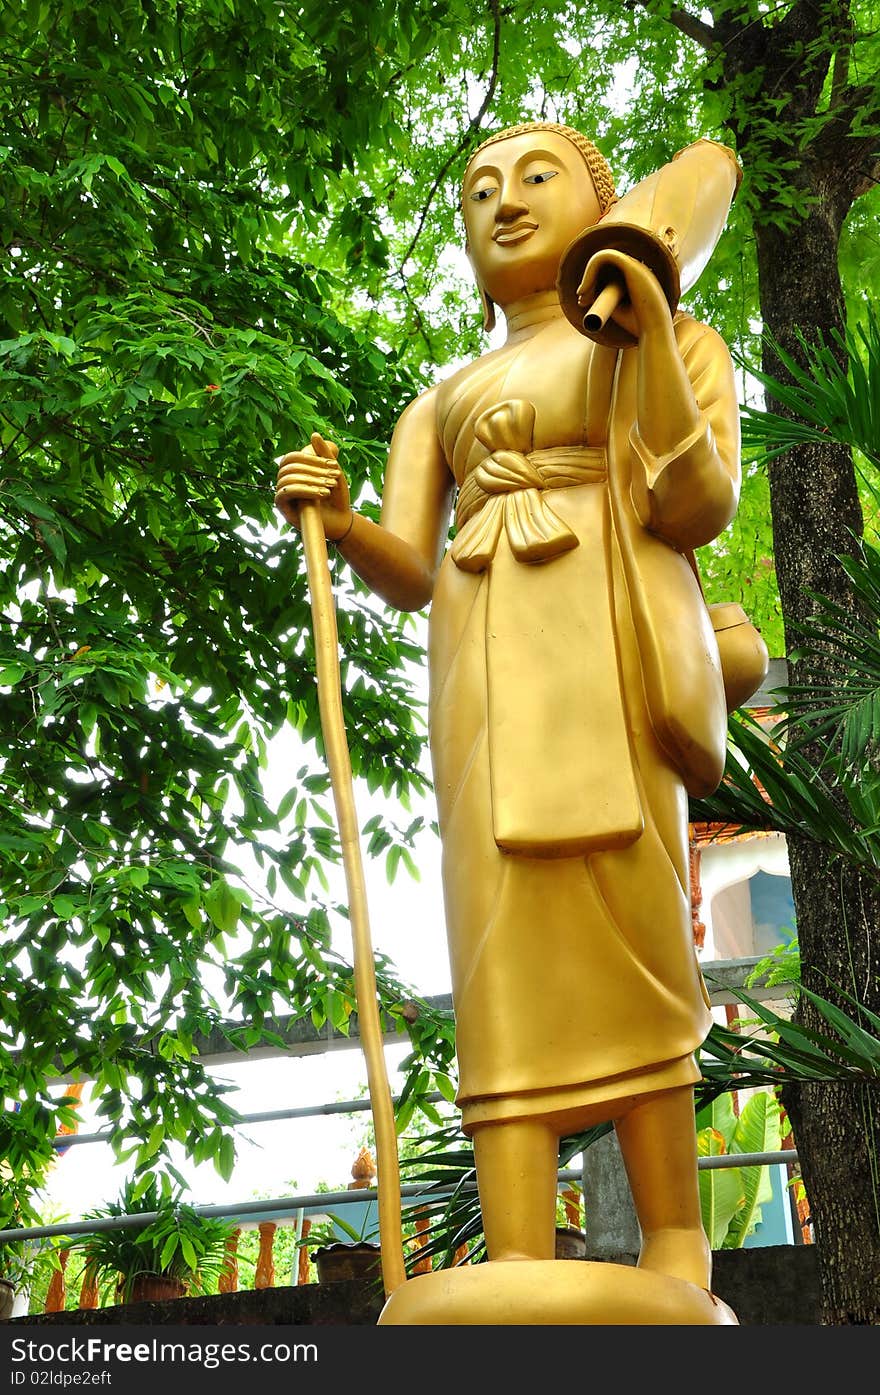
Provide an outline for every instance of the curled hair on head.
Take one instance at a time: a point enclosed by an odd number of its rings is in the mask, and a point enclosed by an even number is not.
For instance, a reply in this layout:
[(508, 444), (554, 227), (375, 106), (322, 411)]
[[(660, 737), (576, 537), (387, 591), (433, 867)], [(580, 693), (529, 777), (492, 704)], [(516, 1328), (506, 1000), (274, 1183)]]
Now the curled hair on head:
[(480, 144), (470, 157), (465, 168), (465, 174), (475, 158), (489, 146), (499, 141), (530, 132), (550, 132), (560, 135), (574, 145), (582, 157), (589, 171), (603, 215), (617, 200), (613, 175), (607, 162), (593, 142), (577, 130), (564, 124), (547, 122), (525, 122), (505, 129), (489, 137)]

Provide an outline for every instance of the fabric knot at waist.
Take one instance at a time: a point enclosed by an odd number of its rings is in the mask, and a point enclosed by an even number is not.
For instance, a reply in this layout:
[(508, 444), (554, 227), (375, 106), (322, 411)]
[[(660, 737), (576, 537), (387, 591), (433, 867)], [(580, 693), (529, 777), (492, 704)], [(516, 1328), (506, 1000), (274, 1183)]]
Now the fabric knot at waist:
[(513, 555), (523, 563), (546, 562), (577, 546), (579, 540), (543, 497), (548, 490), (604, 481), (606, 477), (606, 452), (602, 447), (565, 446), (533, 451), (535, 406), (525, 399), (509, 399), (480, 414), (474, 425), (474, 434), (490, 453), (467, 477), (461, 486), (456, 507), (457, 535), (450, 551), (458, 568), (472, 573), (487, 570), (494, 556), (503, 525)]

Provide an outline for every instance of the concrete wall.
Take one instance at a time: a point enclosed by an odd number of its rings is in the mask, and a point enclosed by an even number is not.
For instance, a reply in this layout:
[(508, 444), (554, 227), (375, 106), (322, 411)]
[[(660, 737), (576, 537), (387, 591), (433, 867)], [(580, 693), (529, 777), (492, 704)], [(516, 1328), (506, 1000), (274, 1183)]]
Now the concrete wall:
[[(156, 1326), (272, 1326), (375, 1325), (384, 1302), (380, 1286), (362, 1280), (349, 1280), (336, 1283), (277, 1288), (155, 1303), (142, 1303), (76, 1312), (36, 1315), (11, 1320), (3, 1326), (107, 1326), (111, 1325)], [(735, 1312), (741, 1326), (770, 1325), (818, 1325), (819, 1293), (815, 1247), (799, 1245), (716, 1252), (713, 1258), (713, 1292)]]

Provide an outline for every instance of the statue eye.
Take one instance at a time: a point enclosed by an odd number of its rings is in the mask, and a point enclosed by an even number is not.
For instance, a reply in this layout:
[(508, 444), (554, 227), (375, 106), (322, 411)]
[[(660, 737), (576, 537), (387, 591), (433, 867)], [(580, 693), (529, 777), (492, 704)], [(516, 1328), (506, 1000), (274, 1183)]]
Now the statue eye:
[(470, 201), (484, 201), (490, 197), (495, 191), (494, 187), (488, 187), (476, 190), (469, 195)]
[(559, 171), (553, 170), (548, 170), (531, 175), (524, 176), (524, 182), (531, 184), (540, 184), (546, 182), (556, 176)]

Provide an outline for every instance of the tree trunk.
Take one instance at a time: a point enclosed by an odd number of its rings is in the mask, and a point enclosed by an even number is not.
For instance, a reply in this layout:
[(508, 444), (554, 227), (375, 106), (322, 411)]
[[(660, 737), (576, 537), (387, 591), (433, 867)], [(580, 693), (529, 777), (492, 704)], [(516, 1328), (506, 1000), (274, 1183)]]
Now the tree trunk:
[[(880, 1149), (880, 1089), (876, 1086), (816, 1083), (785, 1091), (814, 1226), (823, 1292), (823, 1322), (830, 1324), (873, 1324), (880, 1321), (880, 1199), (877, 1156)], [(809, 591), (819, 592), (852, 609), (854, 602), (847, 577), (835, 558), (853, 549), (853, 534), (862, 535), (862, 517), (852, 459), (842, 447), (810, 445), (787, 452), (770, 465), (770, 492), (776, 567), (789, 652), (797, 645), (797, 625), (812, 609)], [(843, 866), (810, 841), (791, 838), (789, 854), (804, 985), (852, 1011), (831, 986), (837, 984), (876, 1012), (880, 1009), (880, 981), (872, 948), (880, 919), (880, 883)], [(824, 203), (820, 191), (810, 217), (784, 232), (770, 224), (756, 225), (762, 314), (767, 331), (796, 357), (795, 326), (801, 326), (806, 334), (843, 327), (843, 303), (838, 268), (838, 241), (842, 216), (830, 198)], [(806, 1000), (798, 1006), (798, 1020), (821, 1031), (822, 1022)], [(778, 377), (784, 376), (769, 350), (763, 366)], [(792, 665), (791, 678), (798, 681), (797, 663)]]
[[(876, 108), (874, 88), (855, 86), (859, 75), (851, 63), (852, 23), (847, 0), (824, 6), (798, 0), (761, 18), (750, 3), (710, 4), (711, 25), (673, 7), (669, 21), (705, 45), (712, 58), (703, 75), (707, 91), (724, 93), (728, 124), (743, 164), (752, 176), (761, 310), (765, 328), (784, 349), (798, 358), (797, 327), (809, 341), (844, 328), (844, 306), (838, 260), (840, 230), (854, 199), (877, 174), (876, 142), (863, 127), (861, 107)], [(813, 1083), (785, 1092), (813, 1218), (826, 1324), (872, 1324), (880, 1321), (880, 1087)], [(768, 466), (775, 561), (789, 655), (798, 643), (797, 625), (812, 611), (811, 590), (854, 610), (856, 601), (837, 557), (853, 549), (853, 535), (862, 536), (862, 517), (852, 460), (847, 449), (807, 444), (778, 457)], [(789, 854), (804, 985), (850, 1010), (832, 985), (838, 985), (874, 1011), (880, 1009), (878, 961), (872, 950), (880, 918), (880, 881), (838, 864), (816, 843), (790, 838)], [(798, 1018), (807, 1026), (821, 1025), (805, 998), (798, 1006)], [(786, 376), (769, 350), (763, 367), (779, 379)], [(791, 678), (798, 682), (798, 665), (791, 664)]]
[[(822, 1321), (832, 1325), (880, 1323), (880, 1183), (877, 1172), (880, 1149), (880, 1086), (873, 1084), (814, 1083), (784, 1089), (783, 1101), (791, 1121), (815, 1235), (822, 1290)], [(815, 843), (790, 839), (788, 843), (804, 984), (824, 997), (836, 1000), (824, 975), (877, 1011), (876, 967), (872, 984), (870, 952), (877, 925), (877, 884), (864, 885), (859, 878), (821, 858)], [(796, 1016), (805, 1026), (828, 1030), (808, 1003), (802, 1002)]]
[[(848, 608), (854, 605), (849, 580), (835, 558), (853, 549), (853, 535), (862, 536), (863, 520), (851, 454), (844, 446), (807, 444), (770, 461), (769, 476), (775, 559), (788, 650), (797, 644), (797, 624), (815, 610), (809, 592), (820, 592)], [(756, 224), (761, 311), (766, 331), (795, 358), (803, 359), (794, 331), (799, 328), (812, 339), (817, 329), (828, 339), (831, 331), (844, 329), (844, 305), (838, 267), (838, 250), (841, 222), (833, 208), (820, 202), (808, 219), (784, 232), (773, 224)], [(763, 354), (763, 369), (784, 380), (786, 373), (768, 345)], [(768, 400), (768, 410), (785, 413), (779, 404)]]

